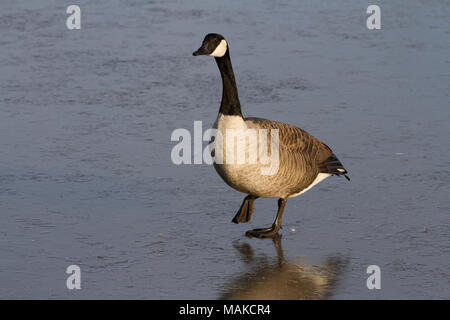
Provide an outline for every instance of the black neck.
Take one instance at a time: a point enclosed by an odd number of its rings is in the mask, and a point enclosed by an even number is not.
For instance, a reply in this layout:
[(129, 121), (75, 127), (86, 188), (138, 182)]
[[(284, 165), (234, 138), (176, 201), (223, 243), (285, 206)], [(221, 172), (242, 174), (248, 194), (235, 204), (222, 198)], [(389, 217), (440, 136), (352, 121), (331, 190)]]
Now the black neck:
[(221, 104), (219, 112), (225, 115), (235, 115), (242, 116), (240, 103), (239, 101), (236, 83), (229, 54), (229, 50), (227, 50), (224, 56), (215, 58), (221, 74), (223, 85), (223, 91)]

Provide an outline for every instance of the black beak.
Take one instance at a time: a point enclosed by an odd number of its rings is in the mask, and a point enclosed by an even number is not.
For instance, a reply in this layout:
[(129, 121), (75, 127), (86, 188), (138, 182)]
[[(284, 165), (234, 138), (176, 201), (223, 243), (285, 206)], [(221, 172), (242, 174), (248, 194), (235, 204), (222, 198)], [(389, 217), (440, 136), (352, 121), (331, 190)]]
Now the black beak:
[(197, 51), (193, 52), (193, 56), (203, 55), (207, 55), (208, 54), (207, 50), (204, 47), (200, 47)]

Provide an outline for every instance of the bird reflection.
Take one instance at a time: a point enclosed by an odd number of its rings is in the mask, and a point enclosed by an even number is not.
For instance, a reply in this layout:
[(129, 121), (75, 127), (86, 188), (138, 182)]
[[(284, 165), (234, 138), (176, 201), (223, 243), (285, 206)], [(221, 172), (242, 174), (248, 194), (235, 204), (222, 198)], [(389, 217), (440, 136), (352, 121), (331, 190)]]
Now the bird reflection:
[(321, 299), (326, 299), (331, 297), (339, 275), (344, 263), (342, 259), (338, 257), (327, 258), (323, 265), (308, 265), (300, 261), (286, 260), (283, 255), (281, 236), (279, 235), (272, 239), (278, 256), (274, 259), (270, 259), (265, 256), (259, 258), (255, 258), (253, 250), (248, 243), (234, 244), (235, 248), (239, 251), (241, 258), (252, 270), (232, 280), (226, 287), (225, 292), (219, 299), (256, 300), (273, 299), (288, 300)]

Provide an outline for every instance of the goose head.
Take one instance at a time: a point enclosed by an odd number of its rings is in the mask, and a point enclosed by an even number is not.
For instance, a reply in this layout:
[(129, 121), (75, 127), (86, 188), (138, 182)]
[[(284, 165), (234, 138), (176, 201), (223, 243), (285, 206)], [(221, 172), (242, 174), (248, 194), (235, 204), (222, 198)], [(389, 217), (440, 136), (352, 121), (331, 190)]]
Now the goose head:
[(193, 53), (194, 56), (203, 55), (208, 55), (214, 57), (223, 57), (226, 53), (228, 49), (227, 43), (225, 39), (222, 35), (210, 33), (210, 34), (206, 35), (201, 46), (198, 50)]

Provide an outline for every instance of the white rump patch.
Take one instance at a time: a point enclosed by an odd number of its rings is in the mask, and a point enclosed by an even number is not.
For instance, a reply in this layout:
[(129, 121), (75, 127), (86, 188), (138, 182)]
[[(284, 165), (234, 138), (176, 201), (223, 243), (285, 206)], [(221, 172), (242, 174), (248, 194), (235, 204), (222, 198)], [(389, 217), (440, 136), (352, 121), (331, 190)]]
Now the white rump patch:
[(216, 48), (210, 55), (210, 56), (217, 57), (223, 57), (225, 54), (227, 50), (227, 42), (223, 39)]
[(288, 197), (294, 197), (299, 195), (307, 191), (317, 184), (319, 183), (330, 176), (331, 176), (331, 174), (323, 173), (319, 173), (315, 179), (308, 187), (304, 189), (300, 192), (296, 194), (294, 194)]

